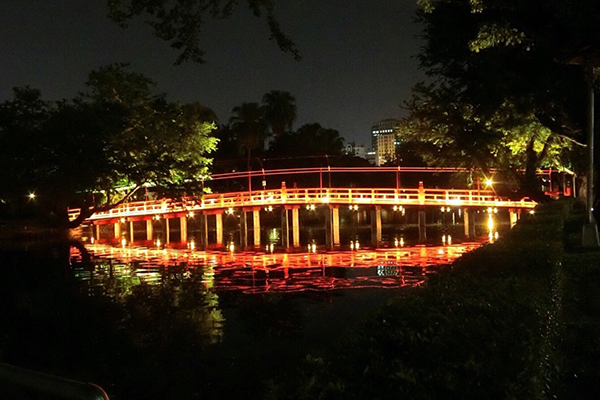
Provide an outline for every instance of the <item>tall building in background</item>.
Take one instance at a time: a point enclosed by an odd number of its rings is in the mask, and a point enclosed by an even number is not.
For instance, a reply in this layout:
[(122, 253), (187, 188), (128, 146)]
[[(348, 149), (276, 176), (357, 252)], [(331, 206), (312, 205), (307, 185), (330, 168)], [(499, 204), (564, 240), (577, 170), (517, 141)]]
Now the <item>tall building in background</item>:
[(384, 165), (387, 161), (391, 160), (395, 157), (396, 141), (396, 133), (387, 133), (377, 136), (376, 151), (376, 160), (375, 164), (378, 166)]
[(398, 119), (385, 119), (372, 126), (371, 131), (372, 148), (370, 153), (374, 155), (375, 165), (380, 166), (395, 156), (396, 136), (395, 132), (400, 122)]

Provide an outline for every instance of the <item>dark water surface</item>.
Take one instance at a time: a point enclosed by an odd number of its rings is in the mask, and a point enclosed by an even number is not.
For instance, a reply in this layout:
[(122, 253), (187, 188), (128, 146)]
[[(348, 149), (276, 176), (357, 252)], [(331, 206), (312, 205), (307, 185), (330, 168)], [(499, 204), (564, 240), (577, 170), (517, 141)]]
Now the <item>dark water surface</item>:
[(479, 242), (432, 247), (419, 246), (370, 251), (366, 250), (322, 253), (294, 253), (286, 254), (203, 252), (186, 249), (135, 248), (71, 242), (23, 249), (0, 250), (0, 326), (0, 361), (7, 363), (101, 385), (113, 399), (204, 399), (265, 398), (271, 386), (287, 375), (296, 373), (307, 355), (323, 355), (336, 346), (342, 346), (345, 339), (360, 322), (375, 312), (382, 303), (423, 282), (426, 276), (447, 265), (458, 256), (479, 246)]

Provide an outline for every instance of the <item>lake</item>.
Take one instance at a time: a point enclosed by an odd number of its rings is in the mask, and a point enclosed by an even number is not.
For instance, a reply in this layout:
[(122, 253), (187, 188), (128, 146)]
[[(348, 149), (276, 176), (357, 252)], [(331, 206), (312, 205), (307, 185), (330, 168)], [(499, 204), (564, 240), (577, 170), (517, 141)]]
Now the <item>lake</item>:
[(3, 278), (0, 283), (2, 304), (0, 354), (3, 362), (101, 385), (113, 399), (190, 399), (265, 398), (271, 386), (288, 375), (297, 373), (308, 354), (321, 356), (341, 346), (361, 321), (373, 315), (381, 304), (424, 282), (427, 276), (445, 267), (462, 254), (480, 246), (484, 241), (454, 243), (444, 237), (444, 245), (393, 247), (375, 250), (279, 253), (264, 252), (212, 252), (152, 246), (119, 246), (74, 242), (31, 246), (27, 249), (4, 250), (0, 253)]

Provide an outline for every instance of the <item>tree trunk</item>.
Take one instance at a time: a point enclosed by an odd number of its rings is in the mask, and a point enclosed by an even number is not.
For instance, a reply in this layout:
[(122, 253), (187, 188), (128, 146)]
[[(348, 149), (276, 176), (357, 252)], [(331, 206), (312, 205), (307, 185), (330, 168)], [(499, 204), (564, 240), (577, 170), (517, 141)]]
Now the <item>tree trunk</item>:
[(538, 202), (545, 201), (547, 200), (542, 190), (536, 174), (537, 169), (539, 162), (539, 158), (534, 149), (535, 137), (532, 137), (528, 143), (526, 151), (526, 157), (525, 172), (522, 181), (522, 189), (525, 195)]

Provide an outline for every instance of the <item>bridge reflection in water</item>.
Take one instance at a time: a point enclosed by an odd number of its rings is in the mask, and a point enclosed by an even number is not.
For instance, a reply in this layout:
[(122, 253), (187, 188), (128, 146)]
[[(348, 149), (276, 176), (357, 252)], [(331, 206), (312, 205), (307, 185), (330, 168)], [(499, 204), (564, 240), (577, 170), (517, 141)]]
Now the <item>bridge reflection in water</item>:
[(184, 249), (163, 249), (139, 247), (116, 247), (100, 244), (85, 245), (92, 258), (91, 266), (76, 261), (82, 256), (77, 249), (72, 248), (72, 258), (76, 276), (92, 286), (102, 286), (107, 281), (121, 281), (123, 285), (155, 285), (170, 281), (192, 280), (200, 283), (206, 289), (212, 291), (236, 291), (247, 293), (317, 291), (352, 288), (395, 288), (420, 285), (428, 275), (449, 264), (463, 254), (480, 246), (482, 242), (470, 242), (436, 247), (420, 246), (402, 248), (314, 253), (299, 253), (209, 252)]

